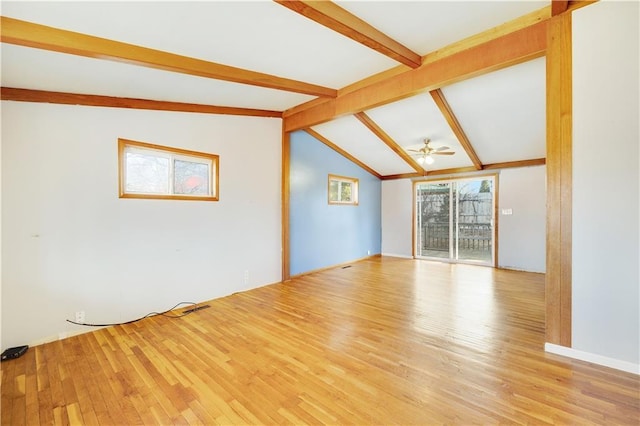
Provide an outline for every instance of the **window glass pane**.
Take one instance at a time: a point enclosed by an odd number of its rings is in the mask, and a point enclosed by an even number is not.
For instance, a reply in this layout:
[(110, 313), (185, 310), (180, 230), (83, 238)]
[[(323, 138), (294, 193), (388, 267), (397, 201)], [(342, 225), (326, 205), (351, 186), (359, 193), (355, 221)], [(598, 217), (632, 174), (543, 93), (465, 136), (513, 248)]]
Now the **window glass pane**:
[(359, 179), (334, 175), (329, 174), (328, 178), (329, 184), (329, 204), (357, 205), (358, 201), (358, 180)]
[(123, 139), (118, 139), (120, 198), (182, 199), (218, 201), (218, 173), (219, 156), (211, 154), (168, 147)]
[(331, 201), (339, 201), (339, 190), (340, 182), (335, 180), (330, 180), (329, 192), (329, 196)]
[(152, 194), (164, 194), (169, 192), (169, 159), (164, 157), (147, 154), (132, 152), (126, 152), (126, 175), (125, 188), (127, 192), (132, 192)]
[(174, 162), (174, 193), (182, 195), (210, 195), (209, 184), (209, 164), (198, 162), (179, 160), (177, 158)]
[(349, 182), (341, 182), (341, 194), (340, 201), (347, 202), (351, 202), (352, 200), (351, 193), (352, 195), (352, 184)]
[(417, 185), (417, 199), (418, 205), (417, 218), (419, 221), (418, 232), (420, 232), (420, 244), (418, 248), (420, 256), (446, 258), (450, 258), (450, 231), (451, 233), (450, 220), (451, 192), (449, 183), (425, 183)]

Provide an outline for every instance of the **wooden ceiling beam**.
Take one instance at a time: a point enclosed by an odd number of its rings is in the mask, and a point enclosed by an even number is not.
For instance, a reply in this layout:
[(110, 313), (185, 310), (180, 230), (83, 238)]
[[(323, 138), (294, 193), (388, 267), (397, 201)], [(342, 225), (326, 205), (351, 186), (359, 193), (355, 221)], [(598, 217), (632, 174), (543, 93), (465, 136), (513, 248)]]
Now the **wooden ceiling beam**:
[(429, 91), (432, 98), (440, 110), (468, 156), (477, 170), (482, 170), (482, 164), (474, 149), (456, 117), (446, 99), (440, 89)]
[(568, 9), (569, 5), (569, 1), (567, 0), (552, 0), (551, 3), (551, 16), (555, 16), (566, 11)]
[(537, 159), (521, 160), (515, 161), (496, 163), (488, 164), (483, 166), (482, 170), (489, 170), (510, 168), (525, 167), (537, 166), (546, 164), (546, 158), (539, 158)]
[(418, 68), (422, 62), (421, 56), (377, 29), (365, 21), (359, 18), (331, 1), (276, 0), (275, 0), (274, 1), (324, 26), (399, 62), (412, 68)]
[[(459, 168), (444, 169), (438, 170), (433, 170), (420, 173), (408, 173), (382, 176), (381, 180), (390, 180), (410, 178), (421, 178), (426, 176), (449, 175), (464, 173), (470, 173), (479, 171), (473, 167), (461, 167)], [(482, 171), (489, 170), (503, 169), (525, 167), (538, 166), (546, 164), (546, 158), (539, 158), (537, 159), (533, 159), (496, 163), (483, 165)]]
[(381, 180), (385, 181), (386, 180), (390, 180), (407, 179), (423, 177), (426, 175), (423, 173), (418, 173), (414, 172), (412, 173), (407, 173), (388, 175), (382, 176)]
[(434, 90), (453, 83), (541, 57), (545, 54), (547, 40), (546, 36), (547, 24), (546, 20), (524, 28), (441, 58), (400, 74), (394, 75), (353, 91), (339, 95), (335, 98), (289, 115), (285, 114), (284, 127), (285, 131), (293, 131), (325, 122), (337, 117), (352, 114), (428, 91)]
[(570, 0), (568, 6), (568, 11), (573, 11), (586, 6), (599, 2), (601, 0)]
[[(395, 67), (370, 76), (342, 88), (338, 90), (338, 96), (341, 96), (345, 94), (370, 85), (376, 82), (382, 81), (390, 77), (404, 73), (408, 69), (403, 65), (399, 65)], [(316, 98), (288, 109), (283, 112), (283, 117), (287, 117), (310, 108), (310, 107), (324, 103), (330, 99), (326, 98)]]
[(355, 117), (377, 136), (379, 138), (392, 150), (399, 156), (417, 172), (421, 174), (425, 172), (419, 163), (412, 157), (380, 127), (368, 115), (363, 112), (355, 113)]
[(310, 128), (304, 129), (304, 131), (338, 153), (354, 163), (368, 172), (379, 179), (383, 178), (379, 173), (337, 145), (326, 138), (322, 135)]
[[(551, 15), (551, 5), (545, 7), (504, 23), (500, 25), (458, 41), (435, 51), (429, 53), (422, 57), (422, 61), (423, 65), (465, 50), (502, 36), (527, 27), (539, 22), (549, 19)], [(338, 90), (338, 96), (366, 87), (374, 83), (405, 73), (408, 69), (403, 65), (399, 65), (395, 67), (365, 78)], [(283, 117), (287, 117), (311, 107), (329, 101), (325, 98), (317, 98), (310, 101), (303, 103), (284, 111)]]
[(325, 87), (234, 67), (125, 43), (10, 18), (2, 16), (0, 23), (0, 42), (99, 59), (108, 60), (168, 71), (250, 85), (323, 97), (336, 97), (337, 90)]
[(277, 111), (198, 104), (140, 99), (68, 93), (26, 89), (2, 87), (0, 91), (0, 99), (8, 101), (38, 102), (43, 103), (123, 108), (136, 109), (170, 111), (197, 113), (231, 115), (265, 117), (282, 118), (282, 113)]

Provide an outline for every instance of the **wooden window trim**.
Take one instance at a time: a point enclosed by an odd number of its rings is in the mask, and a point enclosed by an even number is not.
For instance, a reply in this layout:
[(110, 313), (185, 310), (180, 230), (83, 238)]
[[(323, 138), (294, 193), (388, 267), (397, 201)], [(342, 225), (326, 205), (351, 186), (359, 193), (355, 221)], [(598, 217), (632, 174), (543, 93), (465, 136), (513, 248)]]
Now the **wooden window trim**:
[[(118, 141), (118, 176), (119, 198), (142, 199), (179, 200), (202, 201), (219, 201), (219, 156), (214, 154), (200, 152), (142, 142), (119, 138)], [(184, 156), (199, 159), (211, 161), (211, 166), (210, 185), (212, 192), (212, 196), (194, 196), (178, 194), (148, 194), (130, 193), (125, 191), (125, 158), (124, 154), (127, 147), (132, 147), (158, 151), (165, 153)]]
[[(359, 179), (351, 177), (330, 174), (328, 175), (327, 194), (328, 204), (333, 205), (353, 205), (357, 206), (359, 203)], [(331, 180), (335, 181), (348, 182), (353, 185), (352, 194), (353, 201), (346, 202), (342, 201), (337, 201), (331, 200), (330, 192)]]

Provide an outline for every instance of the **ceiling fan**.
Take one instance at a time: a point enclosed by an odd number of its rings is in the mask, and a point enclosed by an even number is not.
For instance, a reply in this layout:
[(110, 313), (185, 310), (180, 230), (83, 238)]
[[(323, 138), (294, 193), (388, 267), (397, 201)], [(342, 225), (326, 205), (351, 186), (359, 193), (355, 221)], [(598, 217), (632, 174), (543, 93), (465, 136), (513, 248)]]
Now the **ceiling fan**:
[(451, 148), (444, 146), (434, 148), (430, 146), (431, 140), (428, 138), (424, 138), (424, 146), (418, 149), (407, 149), (407, 151), (417, 153), (411, 155), (417, 156), (417, 162), (421, 164), (433, 164), (434, 160), (433, 155), (453, 155), (456, 153), (453, 151), (447, 151)]

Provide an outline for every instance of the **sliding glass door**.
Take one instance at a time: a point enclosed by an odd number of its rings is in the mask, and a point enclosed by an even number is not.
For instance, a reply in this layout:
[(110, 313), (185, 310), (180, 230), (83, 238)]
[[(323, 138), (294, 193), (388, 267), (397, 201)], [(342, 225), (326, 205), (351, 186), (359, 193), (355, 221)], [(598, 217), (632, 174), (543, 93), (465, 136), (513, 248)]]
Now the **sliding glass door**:
[(444, 258), (448, 260), (451, 256), (451, 247), (452, 233), (453, 229), (451, 225), (451, 195), (452, 185), (448, 182), (441, 183), (420, 183), (416, 184), (416, 188), (417, 248), (416, 253), (418, 257)]
[(495, 176), (484, 176), (482, 177), (441, 181), (419, 182), (415, 184), (415, 212), (416, 224), (415, 229), (416, 257), (494, 265), (494, 248)]

